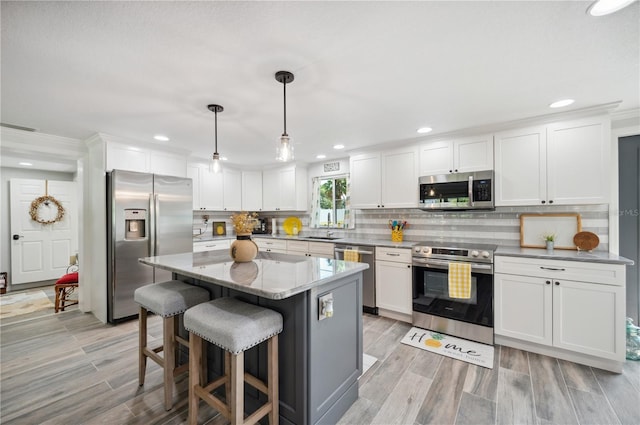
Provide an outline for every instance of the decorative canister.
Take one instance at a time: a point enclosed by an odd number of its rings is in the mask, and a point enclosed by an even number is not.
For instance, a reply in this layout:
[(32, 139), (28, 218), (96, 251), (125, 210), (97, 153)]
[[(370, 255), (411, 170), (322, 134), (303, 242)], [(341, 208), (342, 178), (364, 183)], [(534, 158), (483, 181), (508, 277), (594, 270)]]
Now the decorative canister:
[(256, 256), (258, 252), (258, 247), (256, 243), (251, 239), (251, 233), (245, 234), (238, 234), (236, 240), (232, 242), (230, 249), (230, 255), (235, 262), (249, 262), (253, 260)]
[(402, 242), (403, 240), (403, 231), (401, 230), (392, 230), (391, 236), (392, 242)]

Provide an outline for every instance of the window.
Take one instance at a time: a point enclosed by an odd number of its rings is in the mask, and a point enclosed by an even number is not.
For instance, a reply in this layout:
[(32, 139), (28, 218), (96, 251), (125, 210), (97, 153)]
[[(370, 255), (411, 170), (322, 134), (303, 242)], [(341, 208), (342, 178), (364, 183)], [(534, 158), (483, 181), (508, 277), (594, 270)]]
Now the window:
[(348, 185), (348, 175), (324, 177), (317, 177), (313, 179), (313, 198), (312, 227), (323, 228), (340, 228), (353, 227), (353, 223), (350, 223)]

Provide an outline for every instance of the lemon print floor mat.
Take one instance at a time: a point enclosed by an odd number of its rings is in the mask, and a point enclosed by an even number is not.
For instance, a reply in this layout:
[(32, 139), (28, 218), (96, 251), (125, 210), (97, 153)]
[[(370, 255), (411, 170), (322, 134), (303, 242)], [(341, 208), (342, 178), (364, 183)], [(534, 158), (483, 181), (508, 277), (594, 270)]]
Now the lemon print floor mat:
[(406, 335), (401, 341), (401, 343), (466, 362), (487, 368), (493, 369), (494, 357), (494, 347), (492, 346), (458, 338), (433, 331), (412, 327)]

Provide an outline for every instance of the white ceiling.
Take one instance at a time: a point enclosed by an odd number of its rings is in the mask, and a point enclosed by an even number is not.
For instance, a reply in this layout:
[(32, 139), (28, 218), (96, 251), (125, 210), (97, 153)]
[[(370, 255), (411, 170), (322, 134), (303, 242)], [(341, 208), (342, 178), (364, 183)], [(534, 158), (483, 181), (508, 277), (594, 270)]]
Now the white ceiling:
[(218, 150), (234, 164), (274, 164), (276, 141), (283, 129), (283, 89), (273, 76), (278, 69), (294, 72), (296, 81), (287, 86), (287, 130), (294, 140), (297, 160), (314, 163), (319, 152), (333, 158), (346, 156), (331, 149), (336, 142), (346, 145), (346, 151), (417, 138), (418, 127), (431, 126), (436, 134), (552, 113), (547, 104), (562, 98), (575, 98), (573, 110), (621, 100), (620, 111), (640, 107), (640, 7), (638, 2), (614, 14), (596, 19), (584, 13), (591, 1), (355, 2), (1, 2), (1, 122), (33, 128), (40, 132), (83, 140), (98, 132), (154, 143), (152, 136), (159, 133), (171, 137), (169, 145), (189, 150), (194, 157), (208, 158), (213, 151), (214, 116), (205, 105), (218, 102), (226, 109), (218, 115)]

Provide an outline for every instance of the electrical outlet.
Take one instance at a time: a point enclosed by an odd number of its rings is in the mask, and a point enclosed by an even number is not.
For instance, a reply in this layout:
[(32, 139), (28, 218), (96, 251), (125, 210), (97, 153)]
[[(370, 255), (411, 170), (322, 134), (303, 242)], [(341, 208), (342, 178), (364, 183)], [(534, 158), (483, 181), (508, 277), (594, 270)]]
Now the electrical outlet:
[(323, 320), (332, 317), (334, 312), (333, 307), (333, 293), (328, 293), (318, 298), (318, 320)]

